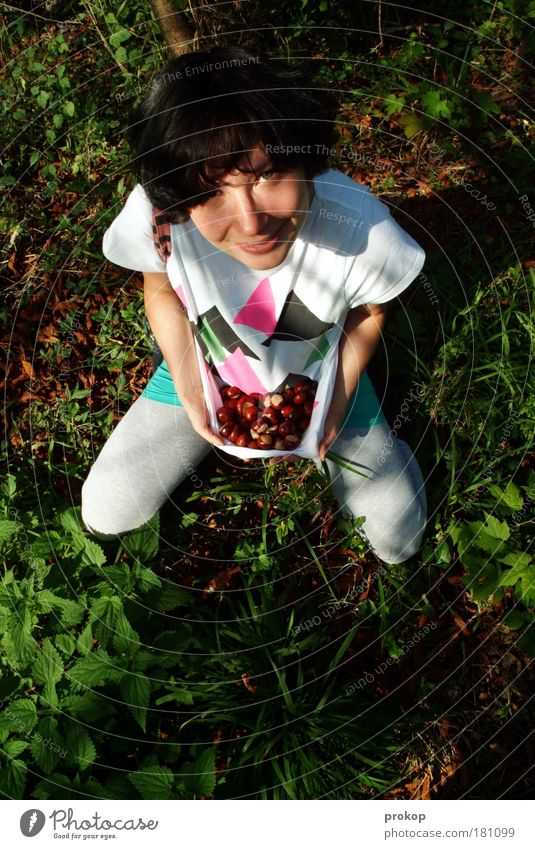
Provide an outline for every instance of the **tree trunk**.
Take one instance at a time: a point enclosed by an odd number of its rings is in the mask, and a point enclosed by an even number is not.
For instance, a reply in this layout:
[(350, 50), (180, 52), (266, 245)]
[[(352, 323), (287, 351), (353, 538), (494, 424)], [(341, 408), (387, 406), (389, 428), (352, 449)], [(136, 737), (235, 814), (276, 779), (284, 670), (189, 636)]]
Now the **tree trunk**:
[(179, 56), (195, 49), (196, 35), (194, 28), (190, 25), (186, 18), (184, 11), (177, 10), (172, 0), (150, 0), (150, 4), (169, 50), (173, 56)]

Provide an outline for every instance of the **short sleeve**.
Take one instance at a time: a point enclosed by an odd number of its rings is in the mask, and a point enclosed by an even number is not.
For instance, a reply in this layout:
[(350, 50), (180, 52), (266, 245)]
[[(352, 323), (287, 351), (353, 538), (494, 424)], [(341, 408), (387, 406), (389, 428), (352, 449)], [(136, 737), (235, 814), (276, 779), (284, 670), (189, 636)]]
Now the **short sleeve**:
[(143, 272), (166, 272), (166, 264), (160, 257), (154, 244), (152, 226), (152, 206), (141, 185), (138, 184), (129, 195), (123, 208), (103, 235), (102, 251), (105, 257), (112, 263), (131, 270)]
[(348, 256), (346, 263), (346, 271), (344, 287), (347, 305), (351, 309), (365, 303), (385, 303), (396, 297), (409, 286), (422, 269), (425, 259), (425, 252), (411, 236), (408, 235), (392, 217), (385, 203), (378, 202), (374, 210), (375, 214), (368, 226), (368, 232), (363, 241), (362, 250), (354, 256)]

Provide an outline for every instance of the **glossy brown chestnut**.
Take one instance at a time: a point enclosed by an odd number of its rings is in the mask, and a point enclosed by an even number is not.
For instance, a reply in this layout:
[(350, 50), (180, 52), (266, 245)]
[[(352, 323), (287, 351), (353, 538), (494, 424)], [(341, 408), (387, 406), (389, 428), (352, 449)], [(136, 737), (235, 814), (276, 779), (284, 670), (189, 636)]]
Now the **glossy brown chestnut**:
[(287, 420), (280, 423), (278, 427), (278, 431), (280, 436), (285, 437), (290, 434), (295, 434), (295, 424), (288, 420)]
[(233, 429), (228, 438), (229, 438), (231, 442), (236, 443), (239, 437), (242, 433), (243, 432), (239, 425), (235, 425)]
[(249, 406), (244, 412), (244, 416), (248, 423), (255, 422), (259, 414), (259, 408), (256, 406)]
[(263, 412), (263, 418), (269, 419), (272, 424), (278, 424), (280, 421), (280, 414), (277, 410), (272, 407), (267, 407)]
[(265, 396), (268, 398), (270, 397), (270, 403), (264, 406), (270, 406), (278, 410), (278, 409), (284, 405), (285, 400), (283, 395), (279, 393), (275, 393), (270, 396)]

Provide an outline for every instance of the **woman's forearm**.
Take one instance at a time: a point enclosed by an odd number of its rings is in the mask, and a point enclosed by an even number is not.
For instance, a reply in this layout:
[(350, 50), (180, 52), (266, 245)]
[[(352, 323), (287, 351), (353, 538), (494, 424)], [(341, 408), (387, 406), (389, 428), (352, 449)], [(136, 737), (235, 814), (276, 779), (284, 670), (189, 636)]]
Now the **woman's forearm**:
[(182, 402), (197, 399), (204, 394), (197, 359), (193, 335), (188, 317), (165, 274), (144, 274), (144, 295), (146, 315), (153, 333), (167, 365), (178, 395)]
[(386, 319), (386, 310), (385, 305), (367, 304), (352, 310), (348, 313), (339, 345), (338, 365), (334, 391), (329, 413), (343, 417), (352, 394), (357, 386), (360, 376), (375, 352), (383, 331)]

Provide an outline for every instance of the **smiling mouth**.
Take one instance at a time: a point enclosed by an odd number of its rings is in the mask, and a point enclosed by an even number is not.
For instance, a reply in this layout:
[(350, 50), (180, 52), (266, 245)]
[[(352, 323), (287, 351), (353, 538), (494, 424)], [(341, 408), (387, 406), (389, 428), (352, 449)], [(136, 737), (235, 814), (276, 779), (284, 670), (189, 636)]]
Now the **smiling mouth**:
[(255, 253), (259, 253), (270, 250), (274, 247), (278, 239), (278, 237), (284, 225), (284, 221), (277, 230), (266, 240), (260, 242), (242, 243), (236, 244), (237, 247), (246, 251)]

